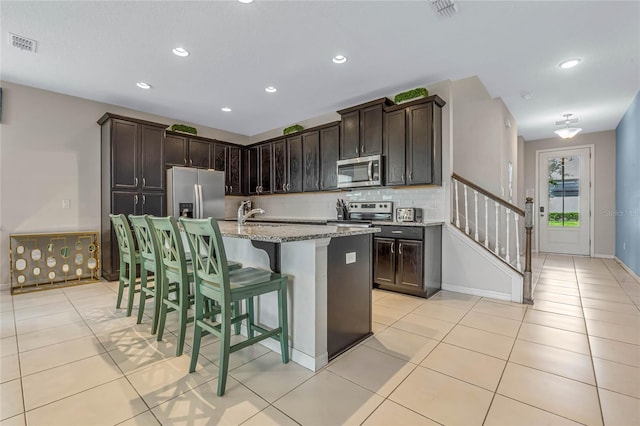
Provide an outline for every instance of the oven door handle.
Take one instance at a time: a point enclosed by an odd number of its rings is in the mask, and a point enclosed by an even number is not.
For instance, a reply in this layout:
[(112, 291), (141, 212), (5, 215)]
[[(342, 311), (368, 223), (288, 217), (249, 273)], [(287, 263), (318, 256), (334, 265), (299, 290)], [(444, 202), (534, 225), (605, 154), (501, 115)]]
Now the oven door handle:
[(368, 166), (368, 177), (369, 181), (373, 181), (373, 161), (369, 161)]

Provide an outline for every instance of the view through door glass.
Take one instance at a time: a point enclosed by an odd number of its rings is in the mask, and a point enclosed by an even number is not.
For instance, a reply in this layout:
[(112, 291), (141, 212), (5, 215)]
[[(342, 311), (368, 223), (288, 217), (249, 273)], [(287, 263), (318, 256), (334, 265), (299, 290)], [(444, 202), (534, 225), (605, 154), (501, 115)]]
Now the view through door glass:
[(548, 208), (549, 214), (547, 223), (549, 227), (576, 227), (580, 226), (580, 160), (578, 156), (569, 156), (565, 157), (556, 157), (548, 159), (548, 182), (549, 186), (548, 193)]

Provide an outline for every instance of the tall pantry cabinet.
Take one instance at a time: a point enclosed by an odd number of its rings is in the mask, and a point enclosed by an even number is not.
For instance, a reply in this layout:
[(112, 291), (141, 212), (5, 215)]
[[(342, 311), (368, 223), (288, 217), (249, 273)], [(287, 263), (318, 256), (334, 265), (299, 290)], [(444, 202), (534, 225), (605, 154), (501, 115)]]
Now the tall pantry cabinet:
[(106, 279), (114, 280), (118, 279), (119, 267), (118, 246), (115, 234), (112, 230), (109, 214), (149, 214), (159, 216), (165, 216), (166, 202), (164, 156), (164, 133), (167, 125), (105, 113), (98, 122), (101, 127), (101, 215), (102, 265), (103, 275)]

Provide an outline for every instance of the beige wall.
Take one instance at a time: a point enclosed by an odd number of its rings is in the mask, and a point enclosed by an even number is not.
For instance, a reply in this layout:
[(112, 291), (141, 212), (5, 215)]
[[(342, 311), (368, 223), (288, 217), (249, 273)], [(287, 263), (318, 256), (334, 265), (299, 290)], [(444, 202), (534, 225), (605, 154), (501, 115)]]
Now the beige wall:
[(508, 201), (508, 163), (512, 162), (513, 172), (513, 199), (517, 200), (517, 123), (502, 101), (491, 97), (480, 80), (476, 76), (452, 82), (453, 160), (453, 171), (502, 198)]
[[(579, 146), (594, 145), (593, 157), (595, 170), (592, 179), (594, 194), (594, 210), (592, 214), (595, 229), (592, 238), (594, 245), (594, 255), (599, 256), (613, 256), (615, 252), (615, 216), (606, 213), (615, 210), (615, 130), (608, 131), (580, 134), (569, 140), (565, 140), (558, 137), (525, 142), (524, 160), (525, 164), (525, 191), (533, 192), (536, 184), (536, 152), (540, 150), (562, 148), (569, 148)], [(537, 200), (534, 196), (534, 202), (537, 208)], [(535, 251), (535, 237), (533, 243)]]
[[(113, 113), (172, 125), (175, 120), (92, 101), (10, 83), (2, 82), (3, 94), (2, 122), (0, 128), (0, 284), (9, 283), (8, 252), (8, 234), (19, 232), (44, 232), (51, 231), (100, 230), (100, 128), (96, 122), (105, 112)], [(249, 143), (248, 137), (196, 125), (200, 135), (243, 144)], [(62, 199), (70, 199), (70, 209), (62, 209)]]

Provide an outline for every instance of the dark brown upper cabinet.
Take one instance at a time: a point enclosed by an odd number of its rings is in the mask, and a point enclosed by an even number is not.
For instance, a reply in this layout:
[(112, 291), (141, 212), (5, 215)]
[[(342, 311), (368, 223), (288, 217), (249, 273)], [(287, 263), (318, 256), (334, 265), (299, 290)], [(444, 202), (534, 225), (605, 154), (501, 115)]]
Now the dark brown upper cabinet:
[(210, 168), (212, 164), (211, 155), (213, 141), (202, 138), (194, 138), (181, 134), (167, 131), (165, 137), (165, 167), (177, 166), (201, 168)]
[(214, 143), (211, 148), (211, 165), (214, 170), (225, 171), (225, 195), (242, 195), (243, 191), (242, 184), (242, 165), (241, 148), (237, 146), (227, 145), (220, 143)]
[(320, 130), (320, 190), (328, 190), (337, 189), (337, 172), (336, 163), (339, 159), (340, 131), (340, 125), (334, 125)]
[(303, 191), (303, 170), (304, 166), (303, 153), (303, 147), (302, 136), (298, 135), (293, 137), (287, 138), (287, 151), (288, 173), (288, 178), (286, 186), (286, 192), (290, 192), (294, 193)]
[(385, 122), (384, 147), (383, 151), (385, 164), (386, 186), (406, 185), (405, 173), (406, 149), (406, 113), (404, 109), (400, 109), (392, 112), (385, 113)]
[(441, 134), (442, 108), (446, 103), (436, 95), (385, 108), (384, 149), (387, 185), (422, 185), (427, 184), (442, 185), (442, 138)]
[(312, 132), (304, 133), (302, 136), (303, 164), (303, 192), (319, 191), (320, 187), (319, 152), (319, 131), (314, 131)]
[(285, 138), (277, 141), (272, 142), (273, 160), (273, 193), (287, 193), (288, 174), (287, 147), (287, 142)]
[(382, 98), (364, 104), (338, 111), (341, 116), (341, 121), (340, 158), (344, 159), (368, 156), (381, 154), (382, 150), (383, 132), (384, 128), (383, 111), (384, 106), (390, 106), (394, 104), (388, 98)]
[(247, 157), (248, 183), (247, 193), (253, 195), (269, 194), (272, 193), (272, 143), (264, 144), (249, 148)]

